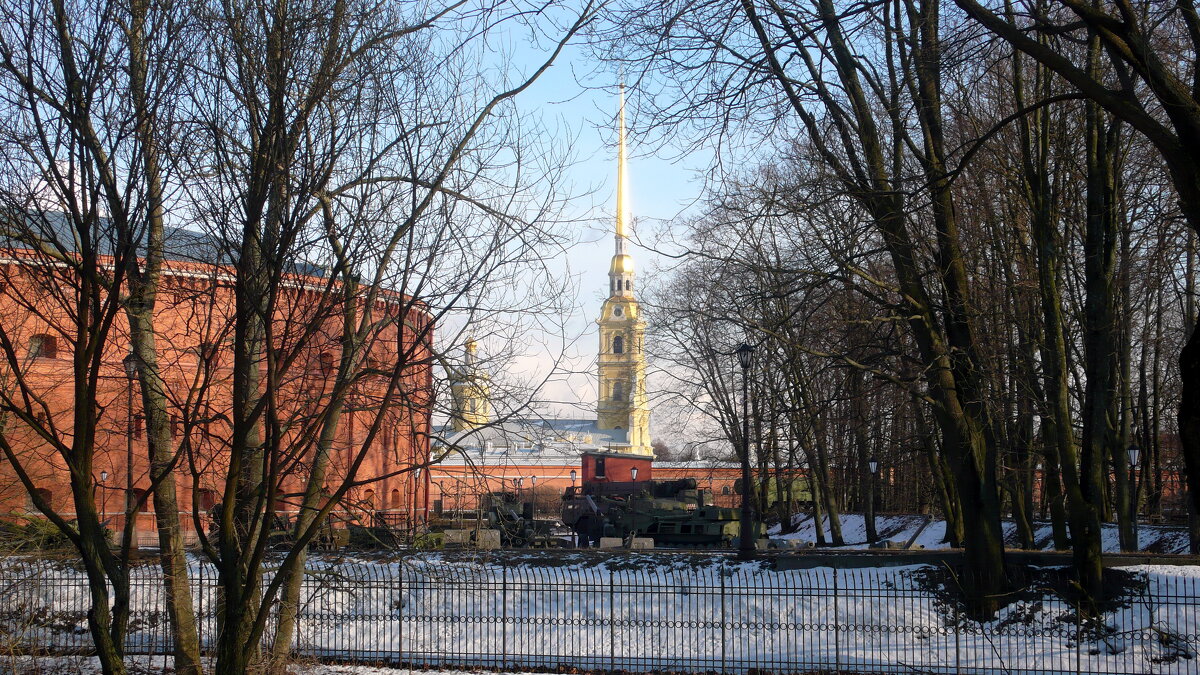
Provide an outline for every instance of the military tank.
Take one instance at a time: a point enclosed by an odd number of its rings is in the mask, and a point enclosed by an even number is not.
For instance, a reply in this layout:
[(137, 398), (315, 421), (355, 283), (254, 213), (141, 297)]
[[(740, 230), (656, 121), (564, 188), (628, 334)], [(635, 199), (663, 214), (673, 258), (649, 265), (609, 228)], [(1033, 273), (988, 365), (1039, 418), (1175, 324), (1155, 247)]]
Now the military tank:
[(711, 494), (698, 488), (694, 478), (671, 481), (611, 482), (593, 482), (577, 487), (568, 488), (563, 497), (563, 523), (578, 533), (580, 545), (596, 545), (602, 537), (651, 537), (657, 546), (710, 547), (729, 546), (740, 533), (739, 512), (735, 509), (713, 506)]

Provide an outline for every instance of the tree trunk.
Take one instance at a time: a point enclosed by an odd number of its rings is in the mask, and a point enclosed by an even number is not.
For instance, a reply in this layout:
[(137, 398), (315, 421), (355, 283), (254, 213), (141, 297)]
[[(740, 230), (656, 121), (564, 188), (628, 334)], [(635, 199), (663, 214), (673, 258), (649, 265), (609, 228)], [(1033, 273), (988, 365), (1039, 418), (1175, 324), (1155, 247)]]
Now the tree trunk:
[[(284, 575), (284, 581), (280, 588), (278, 618), (272, 647), (271, 668), (280, 672), (287, 663), (298, 617), (306, 557), (306, 551), (301, 549), (292, 563), (277, 572)], [(344, 408), (341, 402), (330, 404), (328, 418), (323, 424), (315, 452), (296, 524), (293, 530), (297, 538), (314, 526), (315, 519), (324, 499), (323, 488), (329, 463), (330, 450), (335, 439), (341, 415)]]
[(131, 349), (137, 358), (143, 411), (145, 420), (151, 482), (164, 583), (164, 592), (174, 645), (174, 670), (181, 675), (198, 675), (201, 671), (200, 648), (180, 524), (175, 474), (178, 459), (172, 449), (166, 386), (159, 368), (153, 320), (164, 252), (164, 216), (163, 189), (155, 118), (147, 94), (147, 57), (144, 44), (148, 4), (147, 0), (134, 0), (130, 6), (131, 14), (130, 29), (127, 33), (129, 43), (130, 93), (139, 119), (136, 129), (142, 150), (142, 161), (147, 189), (146, 247), (144, 273), (133, 255), (128, 273), (130, 290), (126, 313), (130, 329)]
[(187, 560), (181, 532), (175, 477), (178, 457), (173, 453), (165, 387), (159, 368), (152, 324), (148, 315), (152, 309), (129, 311), (133, 349), (138, 357), (150, 468), (150, 476), (160, 551), (160, 563), (163, 573), (165, 599), (168, 616), (172, 629), (174, 664), (175, 671), (183, 675), (201, 673), (200, 646), (188, 572)]
[(861, 369), (851, 368), (848, 373), (848, 392), (850, 399), (850, 415), (851, 433), (855, 447), (859, 481), (860, 503), (864, 517), (867, 543), (875, 543), (879, 537), (876, 529), (873, 494), (873, 476), (869, 468), (870, 452), (869, 441), (865, 426), (868, 420), (863, 382), (864, 374)]
[[(1116, 348), (1113, 331), (1112, 288), (1116, 249), (1113, 179), (1108, 140), (1103, 128), (1101, 111), (1095, 104), (1086, 103), (1087, 216), (1084, 241), (1086, 298), (1085, 303), (1084, 371), (1086, 380), (1079, 465), (1079, 486), (1082, 503), (1070, 506), (1073, 515), (1072, 534), (1076, 563), (1084, 590), (1094, 603), (1103, 600), (1099, 513), (1094, 513), (1104, 500), (1104, 469), (1114, 437), (1114, 420), (1109, 418), (1115, 392)], [(1094, 39), (1090, 49), (1097, 54), (1100, 44)]]
[(921, 159), (931, 192), (931, 207), (937, 243), (936, 260), (947, 304), (944, 320), (947, 345), (945, 370), (937, 374), (939, 393), (945, 401), (942, 412), (953, 435), (945, 440), (954, 451), (960, 498), (973, 517), (965, 524), (965, 557), (969, 569), (967, 593), (969, 612), (978, 617), (992, 616), (1009, 585), (1005, 566), (1000, 497), (996, 476), (997, 455), (988, 414), (980, 389), (980, 364), (972, 323), (972, 310), (964, 257), (961, 249), (953, 194), (945, 160), (940, 80), (942, 57), (940, 39), (940, 0), (926, 0), (917, 6), (908, 5), (913, 32), (919, 37), (911, 53), (917, 85), (913, 91), (926, 154)]

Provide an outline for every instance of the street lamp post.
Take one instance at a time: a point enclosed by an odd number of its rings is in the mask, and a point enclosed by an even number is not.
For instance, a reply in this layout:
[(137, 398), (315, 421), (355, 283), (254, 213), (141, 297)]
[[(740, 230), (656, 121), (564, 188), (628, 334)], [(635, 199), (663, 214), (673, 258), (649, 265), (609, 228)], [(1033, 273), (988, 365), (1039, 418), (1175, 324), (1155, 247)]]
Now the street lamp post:
[(107, 487), (106, 483), (108, 476), (108, 471), (102, 471), (100, 472), (101, 506), (101, 521), (104, 522), (107, 517), (106, 509), (107, 493)]
[(1137, 480), (1136, 472), (1140, 454), (1140, 448), (1132, 444), (1127, 450), (1129, 466), (1130, 497), (1129, 514), (1133, 538), (1133, 547), (1135, 551), (1140, 550), (1139, 530), (1137, 517), (1138, 513), (1138, 494), (1140, 485)]
[(574, 468), (570, 472), (571, 487), (573, 488), (575, 487), (575, 483), (577, 479), (577, 472)]
[(752, 365), (755, 346), (743, 342), (735, 351), (743, 374), (742, 419), (742, 446), (741, 451), (742, 495), (739, 546), (739, 555), (743, 558), (753, 557), (755, 549), (755, 539), (753, 521), (754, 516), (751, 503), (751, 493), (752, 487), (750, 461), (748, 385), (749, 371)]
[(413, 532), (416, 533), (418, 526), (418, 501), (420, 500), (421, 480), (422, 471), (421, 467), (416, 467), (413, 472), (413, 488), (411, 498), (411, 508), (409, 516)]
[(866, 521), (866, 529), (868, 544), (873, 544), (878, 538), (876, 528), (874, 508), (875, 484), (875, 477), (879, 467), (878, 462), (875, 457), (871, 457), (867, 464), (869, 471), (867, 483), (865, 511)]
[(127, 416), (126, 471), (126, 530), (130, 535), (128, 544), (133, 545), (136, 541), (136, 501), (134, 497), (133, 454), (134, 421), (133, 410), (133, 393), (134, 381), (138, 372), (138, 358), (132, 349), (122, 361), (127, 381)]
[(630, 471), (631, 477), (631, 481), (637, 482), (638, 468), (636, 467), (631, 467)]

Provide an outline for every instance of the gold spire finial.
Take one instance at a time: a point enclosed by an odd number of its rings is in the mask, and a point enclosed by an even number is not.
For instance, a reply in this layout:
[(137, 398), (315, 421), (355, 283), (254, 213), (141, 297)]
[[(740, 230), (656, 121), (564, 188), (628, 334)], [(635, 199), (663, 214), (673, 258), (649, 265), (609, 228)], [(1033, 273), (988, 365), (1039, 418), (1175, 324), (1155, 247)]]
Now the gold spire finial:
[(623, 249), (620, 242), (626, 237), (625, 228), (626, 206), (625, 199), (626, 161), (625, 126), (625, 106), (624, 83), (621, 82), (619, 92), (619, 138), (618, 159), (617, 192), (616, 235), (619, 252)]

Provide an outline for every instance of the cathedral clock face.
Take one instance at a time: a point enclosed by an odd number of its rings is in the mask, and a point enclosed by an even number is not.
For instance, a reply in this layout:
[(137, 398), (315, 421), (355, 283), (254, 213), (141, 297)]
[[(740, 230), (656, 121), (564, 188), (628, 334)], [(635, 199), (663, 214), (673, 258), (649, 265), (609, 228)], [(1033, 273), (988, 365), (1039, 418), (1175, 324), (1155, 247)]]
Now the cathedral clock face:
[(616, 307), (613, 311), (614, 316), (618, 317), (622, 316), (623, 312), (622, 308), (620, 307)]

